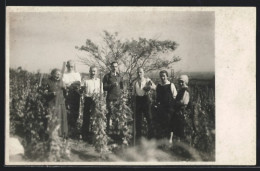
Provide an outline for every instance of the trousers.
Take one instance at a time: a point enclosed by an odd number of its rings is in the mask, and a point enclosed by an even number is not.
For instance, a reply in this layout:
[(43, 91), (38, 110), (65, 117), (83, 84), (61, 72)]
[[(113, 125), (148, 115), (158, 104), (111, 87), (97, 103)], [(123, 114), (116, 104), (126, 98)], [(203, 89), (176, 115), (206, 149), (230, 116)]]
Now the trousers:
[(135, 118), (136, 120), (136, 139), (138, 140), (141, 138), (142, 134), (144, 121), (144, 117), (146, 118), (147, 124), (147, 134), (148, 138), (152, 138), (152, 131), (151, 114), (151, 101), (148, 95), (143, 95), (145, 96), (136, 96), (135, 100), (136, 100)]
[(84, 105), (83, 116), (82, 133), (82, 138), (85, 139), (89, 136), (90, 132), (90, 119), (93, 114), (95, 111), (95, 107), (96, 105), (94, 101), (91, 97), (85, 97), (84, 100)]

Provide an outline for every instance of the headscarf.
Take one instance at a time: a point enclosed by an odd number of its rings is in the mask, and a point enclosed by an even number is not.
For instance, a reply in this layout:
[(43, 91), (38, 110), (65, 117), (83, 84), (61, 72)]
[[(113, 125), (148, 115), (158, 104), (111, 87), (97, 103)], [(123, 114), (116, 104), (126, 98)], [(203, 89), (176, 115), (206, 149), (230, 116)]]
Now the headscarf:
[(187, 87), (189, 80), (189, 79), (187, 75), (181, 75), (179, 78), (179, 80), (182, 80)]

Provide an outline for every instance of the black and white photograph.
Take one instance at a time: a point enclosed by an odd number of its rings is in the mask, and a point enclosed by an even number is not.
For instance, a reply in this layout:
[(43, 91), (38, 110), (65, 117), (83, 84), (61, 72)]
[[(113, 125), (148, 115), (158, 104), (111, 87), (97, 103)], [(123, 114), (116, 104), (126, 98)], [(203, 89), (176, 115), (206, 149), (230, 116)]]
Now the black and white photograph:
[[(233, 164), (252, 164), (256, 161), (253, 148), (255, 144), (255, 103), (243, 103), (247, 100), (254, 102), (255, 96), (255, 56), (254, 35), (255, 17), (253, 8), (240, 19), (241, 23), (251, 23), (241, 31), (239, 25), (239, 19), (226, 16), (227, 22), (217, 28), (216, 23), (222, 23), (218, 17), (224, 10), (214, 8), (118, 7), (7, 7), (6, 73), (7, 78), (6, 101), (6, 164), (31, 165), (62, 165), (66, 164), (75, 165), (152, 165)], [(238, 85), (240, 76), (248, 78), (250, 85)], [(241, 66), (243, 72), (237, 79), (235, 70)], [(239, 98), (238, 93), (242, 89), (249, 93)], [(227, 35), (228, 41), (237, 43), (227, 44), (221, 37)], [(241, 152), (235, 152), (241, 144), (245, 144)], [(241, 32), (242, 38), (231, 35)], [(221, 158), (222, 153), (225, 157), (229, 154), (233, 157)], [(250, 41), (241, 41), (245, 36)], [(238, 126), (246, 126), (241, 131)], [(241, 50), (235, 53), (234, 47)], [(246, 43), (250, 48), (242, 47)], [(253, 16), (252, 21), (246, 19)], [(248, 53), (248, 61), (244, 57)], [(253, 30), (252, 34), (246, 31)], [(220, 18), (225, 18), (225, 13)]]

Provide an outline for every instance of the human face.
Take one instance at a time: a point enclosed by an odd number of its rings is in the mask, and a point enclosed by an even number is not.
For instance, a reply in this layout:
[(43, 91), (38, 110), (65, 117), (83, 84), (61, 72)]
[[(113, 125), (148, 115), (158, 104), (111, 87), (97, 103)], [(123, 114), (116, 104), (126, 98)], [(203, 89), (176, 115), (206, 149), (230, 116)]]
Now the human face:
[(179, 85), (181, 88), (185, 87), (185, 84), (183, 80), (178, 80)]
[(90, 71), (90, 76), (91, 78), (95, 78), (97, 73), (97, 68), (91, 68)]
[(138, 68), (137, 73), (138, 78), (143, 78), (144, 77), (144, 73), (143, 69), (139, 69)]
[(69, 72), (73, 70), (74, 69), (74, 65), (72, 63), (68, 63), (67, 68), (67, 69)]
[(57, 71), (52, 75), (54, 79), (58, 81), (59, 79), (60, 81), (61, 72), (59, 71)]
[(167, 77), (166, 73), (160, 73), (160, 76), (162, 83), (166, 83), (168, 79), (168, 75)]
[(113, 63), (111, 66), (111, 68), (112, 72), (116, 72), (118, 68), (118, 64), (117, 63)]

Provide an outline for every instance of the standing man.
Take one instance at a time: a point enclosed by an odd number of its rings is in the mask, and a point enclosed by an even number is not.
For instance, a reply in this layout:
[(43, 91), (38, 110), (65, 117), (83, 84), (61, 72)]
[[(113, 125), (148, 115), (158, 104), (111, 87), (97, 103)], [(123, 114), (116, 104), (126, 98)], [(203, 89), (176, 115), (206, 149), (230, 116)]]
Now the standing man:
[[(83, 140), (85, 140), (89, 142), (91, 142), (92, 136), (91, 138), (90, 131), (90, 118), (93, 113), (94, 113), (96, 104), (92, 97), (96, 94), (98, 94), (96, 95), (102, 94), (103, 90), (103, 86), (100, 82), (100, 79), (96, 77), (97, 73), (97, 67), (95, 66), (91, 66), (89, 72), (90, 75), (88, 79), (84, 81), (84, 106), (83, 117), (82, 136)], [(100, 92), (101, 90), (101, 93)]]
[(151, 89), (155, 90), (156, 86), (152, 81), (150, 78), (145, 78), (144, 75), (144, 69), (141, 67), (140, 66), (137, 70), (137, 78), (133, 83), (133, 94), (135, 106), (135, 118), (136, 128), (135, 126), (136, 134), (136, 139), (138, 140), (141, 138), (142, 126), (144, 118), (144, 116), (146, 117), (148, 130), (148, 138), (150, 138), (152, 137), (152, 133), (151, 112), (151, 101), (148, 93)]
[(66, 106), (68, 113), (68, 117), (69, 133), (69, 137), (73, 138), (77, 138), (75, 137), (76, 135), (76, 125), (77, 119), (79, 115), (80, 99), (80, 95), (79, 91), (81, 83), (81, 78), (80, 73), (76, 72), (75, 69), (75, 65), (74, 61), (70, 60), (66, 63), (67, 71), (63, 76), (63, 81), (65, 85), (66, 91)]
[(107, 132), (109, 131), (110, 127), (110, 120), (112, 113), (112, 109), (114, 106), (115, 102), (119, 99), (121, 95), (121, 91), (123, 88), (123, 84), (122, 79), (118, 72), (118, 63), (115, 61), (111, 63), (111, 72), (110, 72), (104, 76), (103, 81), (103, 90), (106, 91), (107, 91), (107, 96), (106, 100), (108, 112), (107, 117)]

